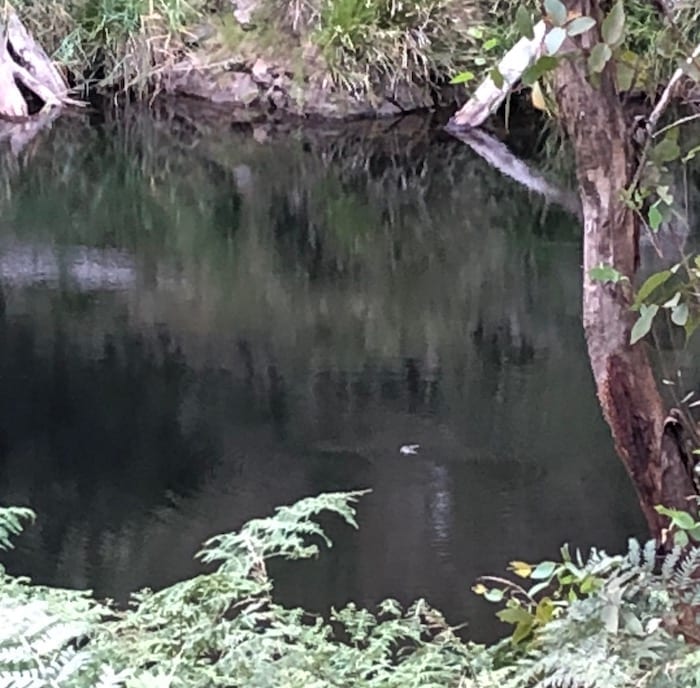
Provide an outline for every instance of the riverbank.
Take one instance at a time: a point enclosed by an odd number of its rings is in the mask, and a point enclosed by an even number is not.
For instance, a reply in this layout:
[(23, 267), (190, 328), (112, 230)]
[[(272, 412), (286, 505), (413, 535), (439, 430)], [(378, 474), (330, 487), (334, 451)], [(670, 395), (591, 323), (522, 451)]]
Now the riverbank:
[(227, 1), (195, 0), (187, 5), (180, 0), (126, 0), (77, 3), (68, 7), (54, 0), (41, 3), (26, 1), (15, 8), (26, 25), (78, 90), (112, 94), (123, 91), (145, 98), (161, 92), (200, 99), (224, 107), (232, 121), (254, 121), (279, 115), (341, 119), (393, 116), (461, 102), (464, 88), (451, 86), (449, 80), (481, 52), (487, 11), (479, 0), (464, 4), (456, 0), (418, 1), (405, 6), (383, 0), (359, 3), (352, 0), (311, 0), (303, 4), (292, 0), (247, 0)]

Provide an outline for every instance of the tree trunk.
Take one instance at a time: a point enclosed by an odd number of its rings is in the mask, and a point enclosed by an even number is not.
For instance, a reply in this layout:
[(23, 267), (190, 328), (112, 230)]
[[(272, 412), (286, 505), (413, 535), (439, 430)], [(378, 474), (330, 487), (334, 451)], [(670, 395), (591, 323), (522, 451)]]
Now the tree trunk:
[[(588, 82), (585, 59), (571, 57), (561, 62), (556, 75), (556, 95), (562, 121), (573, 144), (584, 220), (583, 317), (587, 345), (601, 409), (611, 429), (616, 449), (632, 479), (652, 536), (659, 538), (667, 521), (654, 510), (655, 504), (694, 511), (694, 503), (686, 498), (696, 494), (686, 458), (672, 428), (665, 422), (666, 414), (644, 343), (630, 345), (630, 333), (635, 318), (631, 310), (631, 286), (624, 281), (616, 284), (592, 281), (589, 276), (590, 269), (601, 264), (614, 266), (619, 272), (633, 278), (637, 268), (638, 230), (636, 215), (621, 201), (621, 193), (631, 181), (635, 164), (621, 103), (617, 93), (610, 63), (601, 76), (600, 85), (595, 88)], [(575, 0), (568, 5), (583, 14), (596, 16), (589, 0)], [(584, 49), (592, 47), (592, 31), (584, 35)]]

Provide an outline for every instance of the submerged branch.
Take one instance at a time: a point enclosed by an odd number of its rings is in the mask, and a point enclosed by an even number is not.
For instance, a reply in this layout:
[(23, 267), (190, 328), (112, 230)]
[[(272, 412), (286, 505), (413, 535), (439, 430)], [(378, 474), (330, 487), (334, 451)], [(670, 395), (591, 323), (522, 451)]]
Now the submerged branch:
[(467, 132), (449, 131), (454, 136), (466, 144), (476, 153), (496, 169), (525, 187), (540, 194), (548, 201), (560, 206), (582, 220), (581, 205), (578, 195), (574, 192), (559, 187), (549, 182), (541, 175), (512, 153), (505, 144), (494, 137), (480, 130), (472, 130)]

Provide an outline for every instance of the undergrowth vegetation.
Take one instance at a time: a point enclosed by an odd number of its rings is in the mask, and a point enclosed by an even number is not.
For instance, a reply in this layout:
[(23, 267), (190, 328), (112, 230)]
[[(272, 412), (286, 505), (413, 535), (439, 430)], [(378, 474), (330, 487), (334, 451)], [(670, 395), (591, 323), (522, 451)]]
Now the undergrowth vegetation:
[(204, 0), (70, 0), (15, 0), (14, 5), (27, 27), (52, 57), (67, 71), (72, 83), (102, 90), (135, 90), (143, 95), (157, 83), (158, 74), (176, 60), (183, 47), (181, 34), (187, 25), (201, 16)]
[[(464, 688), (525, 688), (529, 687), (610, 688), (700, 686), (700, 653), (691, 632), (696, 626), (700, 587), (695, 575), (700, 565), (700, 548), (683, 548), (699, 531), (700, 525), (687, 515), (668, 510), (680, 544), (660, 562), (653, 542), (643, 547), (632, 540), (627, 555), (612, 556), (594, 549), (586, 559), (563, 550), (563, 562), (511, 563), (514, 575), (533, 584), (528, 589), (505, 578), (485, 578), (475, 591), (504, 606), (498, 617), (516, 627), (513, 636), (489, 648), (463, 641), (439, 613), (421, 599), (406, 609), (394, 600), (384, 600), (373, 612), (350, 604), (325, 618), (279, 604), (267, 568), (270, 558), (301, 559), (317, 556), (321, 544), (331, 545), (316, 517), (328, 511), (355, 527), (355, 503), (363, 492), (323, 494), (277, 510), (273, 516), (250, 521), (237, 532), (214, 536), (197, 556), (215, 569), (157, 592), (146, 590), (134, 594), (126, 610), (94, 599), (87, 593), (43, 587), (0, 569), (0, 686), (122, 687), (278, 687), (282, 688), (448, 686)], [(28, 509), (0, 509), (0, 547), (5, 548), (33, 514)]]
[[(385, 92), (412, 85), (439, 87), (457, 74), (472, 74), (496, 63), (502, 54), (518, 37), (515, 15), (522, 3), (511, 0), (470, 0), (259, 0), (249, 32), (230, 32), (224, 27), (233, 21), (233, 3), (208, 0), (17, 0), (13, 3), (30, 30), (65, 69), (74, 83), (104, 91), (131, 90), (143, 96), (158, 90), (162, 74), (173, 67), (188, 53), (192, 28), (204, 23), (215, 27), (231, 56), (238, 55), (241, 42), (269, 44), (271, 35), (279, 59), (290, 64), (302, 60), (304, 73), (355, 94), (370, 95), (379, 89)], [(700, 37), (700, 10), (691, 3), (679, 3), (675, 23), (669, 26), (647, 0), (627, 1), (627, 58), (638, 88), (655, 89), (689, 45), (695, 45)], [(540, 13), (536, 2), (527, 2), (534, 14)], [(292, 45), (297, 55), (286, 55)], [(222, 45), (217, 46), (217, 60), (220, 56)], [(279, 40), (282, 33), (290, 40)]]

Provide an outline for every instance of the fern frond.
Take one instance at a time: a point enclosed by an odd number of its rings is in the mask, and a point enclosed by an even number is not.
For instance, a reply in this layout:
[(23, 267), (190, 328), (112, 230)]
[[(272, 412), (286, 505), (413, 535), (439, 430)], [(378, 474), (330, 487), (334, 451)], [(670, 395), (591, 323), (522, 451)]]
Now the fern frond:
[(35, 519), (35, 514), (30, 508), (11, 506), (9, 507), (0, 507), (0, 549), (5, 550), (13, 548), (11, 537), (20, 534), (24, 527), (23, 521), (28, 521), (33, 522)]

